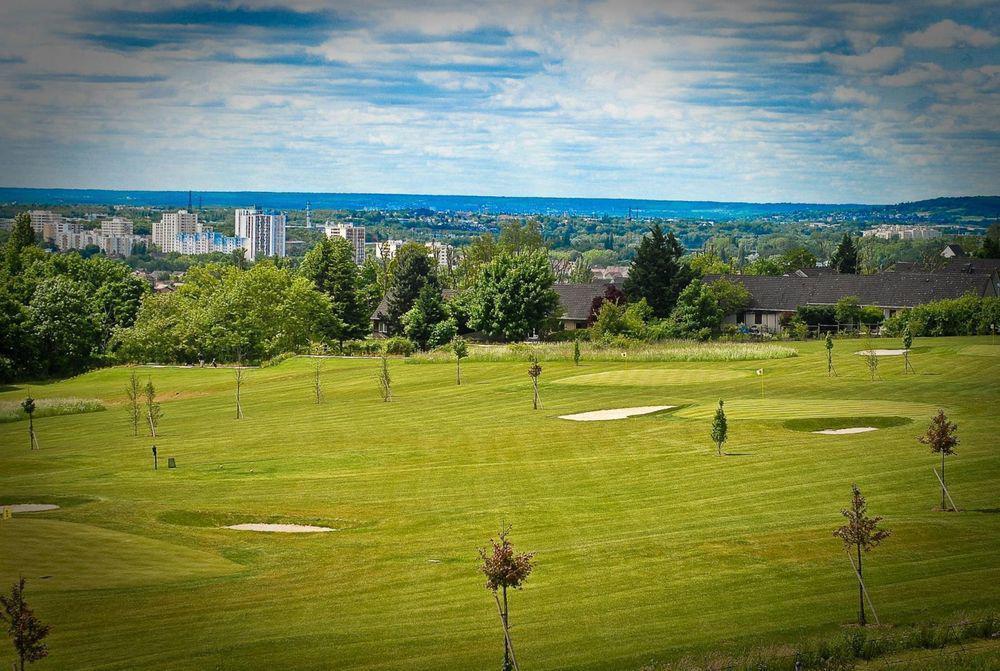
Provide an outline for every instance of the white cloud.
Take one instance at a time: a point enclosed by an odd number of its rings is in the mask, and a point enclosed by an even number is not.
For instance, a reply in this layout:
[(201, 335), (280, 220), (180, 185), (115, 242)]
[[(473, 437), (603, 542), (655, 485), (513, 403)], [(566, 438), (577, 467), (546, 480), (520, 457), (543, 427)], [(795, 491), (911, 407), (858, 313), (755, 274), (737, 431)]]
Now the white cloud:
[(866, 53), (855, 55), (827, 54), (828, 60), (847, 72), (884, 72), (897, 64), (903, 58), (904, 50), (900, 47), (890, 46), (876, 47)]
[(987, 47), (996, 45), (1000, 40), (988, 31), (957, 23), (950, 19), (944, 19), (927, 27), (925, 30), (907, 35), (904, 39), (904, 44), (921, 48), (947, 48), (955, 46)]
[(858, 89), (841, 85), (835, 87), (830, 96), (833, 101), (844, 104), (868, 106), (874, 106), (879, 102), (879, 98), (874, 95)]

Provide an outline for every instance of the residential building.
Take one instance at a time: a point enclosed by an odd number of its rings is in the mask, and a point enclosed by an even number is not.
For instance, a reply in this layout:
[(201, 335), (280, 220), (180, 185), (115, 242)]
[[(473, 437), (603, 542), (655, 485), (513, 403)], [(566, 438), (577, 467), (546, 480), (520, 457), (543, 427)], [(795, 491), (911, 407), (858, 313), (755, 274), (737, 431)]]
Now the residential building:
[(883, 225), (862, 232), (862, 237), (873, 237), (886, 240), (895, 239), (909, 240), (926, 239), (941, 237), (942, 233), (938, 230), (927, 226)]
[(163, 213), (160, 222), (154, 222), (152, 226), (152, 241), (162, 252), (166, 253), (174, 251), (175, 240), (179, 234), (200, 233), (202, 229), (197, 213), (192, 213), (185, 210), (174, 212)]
[(390, 239), (374, 243), (374, 252), (376, 259), (389, 261), (394, 258), (401, 247), (405, 244), (405, 240), (394, 240)]
[(792, 317), (801, 305), (835, 305), (841, 298), (856, 296), (861, 306), (881, 308), (885, 317), (892, 317), (899, 311), (933, 301), (958, 298), (964, 295), (991, 296), (1000, 295), (1000, 277), (995, 271), (989, 274), (958, 273), (892, 272), (870, 275), (832, 274), (826, 273), (813, 276), (790, 275), (782, 276), (710, 275), (704, 278), (706, 284), (724, 279), (742, 285), (751, 295), (750, 306), (738, 313), (726, 315), (724, 323), (744, 325), (775, 334), (782, 330), (782, 321)]
[(89, 246), (96, 246), (107, 255), (116, 256), (127, 256), (131, 254), (135, 246), (146, 244), (149, 240), (148, 236), (125, 235), (105, 235), (101, 230), (86, 230), (82, 231), (57, 233), (51, 239), (60, 251), (66, 251), (74, 249), (84, 249)]
[(355, 263), (360, 266), (364, 264), (365, 258), (365, 226), (357, 226), (347, 223), (339, 223), (335, 224), (327, 223), (325, 227), (325, 231), (328, 238), (339, 237), (348, 241), (354, 248)]
[(68, 221), (60, 214), (49, 211), (34, 210), (29, 212), (32, 228), (36, 234), (41, 236), (45, 240), (54, 240), (57, 235), (69, 233), (79, 233), (82, 229), (81, 224), (76, 221)]
[(171, 250), (182, 254), (191, 255), (207, 254), (216, 252), (229, 254), (237, 249), (246, 249), (249, 240), (238, 236), (226, 236), (208, 229), (197, 233), (180, 233), (175, 236)]
[(425, 243), (432, 256), (440, 267), (451, 269), (455, 264), (455, 256), (453, 246), (437, 241), (432, 241)]
[(109, 220), (102, 220), (100, 227), (101, 233), (106, 236), (130, 236), (134, 234), (133, 222), (123, 217), (116, 216)]
[(940, 255), (945, 258), (963, 257), (967, 256), (965, 252), (961, 246), (953, 243), (945, 246)]
[(238, 237), (247, 239), (247, 259), (252, 261), (261, 258), (274, 256), (285, 257), (285, 238), (286, 218), (284, 214), (267, 214), (255, 207), (235, 210), (235, 232)]

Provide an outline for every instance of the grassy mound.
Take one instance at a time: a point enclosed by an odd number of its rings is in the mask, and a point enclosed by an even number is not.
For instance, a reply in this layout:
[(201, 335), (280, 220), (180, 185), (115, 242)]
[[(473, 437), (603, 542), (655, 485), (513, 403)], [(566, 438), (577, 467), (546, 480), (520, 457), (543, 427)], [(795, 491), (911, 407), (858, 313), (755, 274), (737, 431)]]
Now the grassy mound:
[[(97, 399), (71, 398), (53, 398), (49, 399), (36, 399), (36, 409), (34, 415), (35, 419), (54, 416), (79, 414), (102, 411), (106, 409), (103, 403)], [(21, 407), (20, 401), (0, 401), (0, 423), (4, 423), (27, 420), (27, 415)]]
[(556, 380), (554, 384), (610, 386), (655, 386), (712, 383), (747, 377), (753, 374), (749, 371), (718, 369), (636, 369), (632, 370), (618, 370), (572, 376)]
[(836, 430), (857, 427), (873, 427), (879, 429), (894, 427), (912, 423), (913, 419), (897, 416), (867, 416), (837, 417), (811, 417), (786, 420), (782, 426), (793, 431), (812, 432), (828, 429)]

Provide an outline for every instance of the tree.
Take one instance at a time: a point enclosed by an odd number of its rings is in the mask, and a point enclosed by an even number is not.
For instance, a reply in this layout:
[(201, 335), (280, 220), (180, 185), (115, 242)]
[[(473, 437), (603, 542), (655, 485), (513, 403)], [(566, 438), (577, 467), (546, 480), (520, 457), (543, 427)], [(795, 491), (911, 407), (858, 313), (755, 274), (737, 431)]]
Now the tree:
[(47, 645), (43, 642), (50, 632), (50, 627), (41, 623), (25, 600), (26, 581), (22, 576), (18, 582), (12, 585), (9, 595), (0, 594), (0, 622), (7, 624), (7, 633), (11, 639), (19, 660), (20, 671), (24, 671), (26, 663), (32, 663), (42, 659), (48, 655)]
[(575, 284), (590, 284), (593, 280), (593, 272), (591, 266), (581, 258), (575, 264), (569, 275), (569, 282)]
[(533, 409), (537, 410), (539, 406), (539, 394), (538, 383), (542, 370), (542, 368), (537, 359), (533, 354), (532, 359), (532, 365), (529, 367), (528, 372), (532, 380), (533, 388)]
[(34, 230), (32, 229), (30, 216), (28, 212), (20, 212), (15, 218), (7, 243), (5, 252), (7, 269), (11, 276), (20, 272), (22, 268), (21, 253), (24, 248), (33, 246), (36, 242)]
[(321, 376), (323, 359), (327, 350), (326, 346), (320, 342), (312, 343), (311, 349), (314, 377), (313, 384), (315, 400), (316, 405), (323, 403), (323, 394)]
[(610, 302), (616, 305), (624, 305), (627, 301), (625, 294), (613, 283), (609, 283), (606, 287), (602, 295), (596, 296), (592, 299), (591, 309), (588, 318), (588, 325), (591, 326), (595, 323), (605, 302)]
[(643, 238), (637, 250), (636, 255), (630, 266), (629, 275), (622, 287), (631, 302), (644, 298), (652, 309), (653, 317), (664, 318), (669, 315), (679, 294), (690, 281), (693, 275), (689, 267), (678, 262), (684, 250), (672, 233), (665, 237), (659, 224), (655, 224)]
[[(534, 553), (517, 553), (509, 540), (510, 526), (500, 529), (497, 539), (490, 539), (490, 546), (479, 550), (481, 562), (480, 570), (486, 577), (486, 588), (492, 592), (498, 609), (504, 636), (504, 647), (503, 670), (508, 671), (517, 667), (510, 636), (508, 589), (520, 589), (531, 573)], [(498, 591), (502, 593), (502, 597), (498, 595)]]
[(866, 366), (870, 375), (871, 382), (875, 382), (878, 376), (879, 357), (873, 343), (870, 339), (866, 339), (865, 343), (864, 358)]
[(713, 421), (711, 435), (713, 441), (717, 446), (717, 456), (722, 456), (722, 446), (727, 441), (728, 435), (728, 425), (726, 416), (723, 408), (724, 402), (720, 399)]
[(558, 296), (551, 288), (554, 281), (554, 276), (544, 249), (510, 254), (501, 252), (480, 269), (469, 298), (469, 327), (481, 331), (489, 337), (508, 340), (520, 340), (543, 329), (544, 321), (558, 308)]
[(932, 453), (939, 453), (941, 457), (941, 510), (949, 509), (946, 503), (947, 492), (945, 476), (945, 457), (955, 453), (954, 449), (960, 442), (957, 436), (958, 424), (951, 423), (943, 410), (939, 410), (932, 420), (925, 434), (918, 438), (920, 443), (930, 446)]
[(36, 407), (34, 399), (29, 396), (21, 402), (21, 406), (25, 413), (27, 414), (29, 422), (29, 450), (35, 450), (39, 449), (38, 443), (33, 426), (33, 417)]
[(671, 314), (668, 327), (670, 334), (675, 337), (707, 339), (713, 330), (717, 329), (721, 323), (723, 316), (716, 299), (712, 292), (699, 280), (693, 280), (681, 293)]
[(903, 332), (902, 342), (904, 351), (903, 353), (904, 363), (904, 373), (909, 372), (914, 372), (909, 360), (909, 354), (914, 339), (908, 325)]
[(41, 280), (35, 289), (27, 306), (27, 324), (33, 333), (46, 372), (53, 375), (71, 373), (83, 368), (91, 359), (99, 345), (100, 334), (92, 308), (90, 293), (87, 286), (63, 274)]
[(825, 342), (825, 347), (827, 352), (828, 364), (828, 376), (837, 376), (833, 366), (832, 357), (832, 353), (834, 346), (832, 335), (830, 332), (827, 332)]
[(354, 247), (345, 239), (338, 237), (323, 239), (304, 256), (299, 271), (301, 275), (312, 282), (317, 289), (330, 297), (333, 319), (328, 330), (328, 336), (340, 341), (363, 337), (368, 331), (370, 314), (358, 292), (359, 282)]
[(522, 222), (510, 220), (501, 223), (498, 245), (500, 249), (509, 253), (514, 253), (544, 249), (545, 246), (539, 223), (533, 220)]
[(781, 256), (781, 260), (785, 267), (785, 272), (790, 272), (798, 269), (811, 268), (815, 267), (817, 263), (817, 256), (802, 246), (786, 251)]
[(862, 311), (858, 296), (844, 296), (837, 301), (835, 305), (835, 318), (839, 324), (848, 324), (852, 328), (861, 321)]
[(857, 485), (853, 483), (851, 508), (842, 510), (842, 515), (847, 519), (846, 523), (834, 531), (834, 536), (841, 538), (845, 548), (849, 553), (855, 549), (857, 554), (857, 565), (856, 570), (859, 583), (859, 624), (864, 627), (866, 623), (864, 604), (864, 596), (865, 590), (863, 579), (862, 552), (868, 553), (891, 535), (891, 531), (877, 527), (883, 518), (879, 516), (869, 517), (867, 513), (867, 502)]
[(456, 357), (456, 379), (457, 385), (461, 386), (461, 359), (468, 357), (468, 347), (464, 338), (459, 337), (455, 337), (452, 342), (452, 349)]
[(428, 249), (424, 245), (414, 242), (408, 242), (399, 249), (396, 258), (397, 266), (389, 294), (386, 316), (390, 334), (397, 333), (402, 329), (402, 318), (413, 306), (424, 286), (429, 285), (440, 293), (440, 287)]
[(146, 415), (150, 431), (150, 436), (155, 438), (157, 434), (156, 431), (162, 415), (160, 404), (155, 400), (156, 396), (156, 391), (151, 379), (148, 379), (144, 392), (146, 411)]
[(578, 336), (574, 338), (574, 347), (573, 358), (575, 366), (579, 366), (581, 359), (580, 337)]
[(454, 337), (457, 327), (449, 315), (439, 287), (433, 283), (428, 283), (422, 287), (412, 307), (402, 318), (402, 323), (405, 335), (423, 350), (438, 346), (448, 342)]
[(750, 293), (743, 284), (726, 279), (719, 279), (706, 286), (706, 290), (715, 300), (722, 317), (733, 314), (745, 309), (750, 305), (751, 299)]
[(238, 420), (244, 417), (241, 404), (241, 390), (243, 379), (243, 374), (244, 368), (241, 361), (238, 357), (235, 369), (235, 392), (236, 414), (236, 419)]
[(842, 274), (856, 274), (858, 269), (858, 252), (854, 240), (850, 234), (845, 232), (839, 245), (830, 260), (830, 266), (838, 272)]
[(138, 430), (141, 419), (141, 409), (140, 405), (141, 387), (134, 366), (130, 368), (130, 375), (126, 390), (127, 397), (129, 401), (129, 415), (134, 437), (138, 437)]
[(380, 366), (377, 378), (380, 392), (383, 402), (391, 402), (392, 398), (392, 393), (391, 386), (392, 382), (388, 364), (388, 357), (384, 349), (383, 349), (380, 355)]

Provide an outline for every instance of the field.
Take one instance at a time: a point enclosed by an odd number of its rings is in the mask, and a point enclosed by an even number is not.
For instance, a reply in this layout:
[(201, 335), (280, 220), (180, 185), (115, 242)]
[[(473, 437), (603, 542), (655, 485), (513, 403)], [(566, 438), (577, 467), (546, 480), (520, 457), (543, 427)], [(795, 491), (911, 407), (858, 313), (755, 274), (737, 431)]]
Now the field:
[[(58, 511), (19, 514), (0, 524), (0, 583), (8, 585), (23, 573), (36, 614), (52, 625), (51, 656), (35, 669), (498, 669), (502, 645), (495, 606), (477, 571), (477, 551), (504, 522), (512, 524), (515, 546), (536, 552), (536, 570), (511, 605), (517, 659), (524, 669), (631, 669), (684, 656), (836, 633), (856, 616), (856, 583), (835, 530), (856, 481), (894, 534), (865, 563), (870, 591), (883, 624), (979, 613), (1000, 603), (1000, 391), (1000, 348), (985, 338), (918, 339), (911, 360), (917, 374), (904, 375), (901, 357), (882, 358), (877, 382), (871, 382), (857, 341), (836, 341), (836, 378), (827, 378), (823, 343), (793, 344), (800, 356), (762, 361), (544, 361), (541, 382), (542, 409), (533, 411), (526, 363), (508, 360), (464, 362), (462, 386), (456, 386), (454, 363), (392, 361), (393, 402), (379, 399), (374, 359), (324, 359), (324, 404), (312, 402), (312, 359), (298, 358), (245, 374), (242, 396), (245, 419), (235, 420), (233, 370), (140, 368), (156, 385), (163, 408), (157, 472), (152, 470), (149, 436), (132, 437), (124, 404), (127, 368), (104, 369), (61, 382), (3, 387), (0, 402), (23, 399), (99, 399), (106, 411), (41, 417), (35, 423), (41, 450), (29, 452), (26, 420), (0, 423), (0, 503), (57, 503)], [(915, 440), (940, 406), (958, 423), (962, 443), (947, 465), (948, 484), (961, 513), (938, 513), (937, 458)], [(557, 419), (561, 414), (644, 405), (677, 405), (667, 412), (615, 421), (578, 423)], [(220, 528), (244, 521), (331, 525), (337, 532), (299, 535), (254, 533)], [(718, 399), (726, 399), (731, 438), (721, 459), (708, 437)], [(811, 430), (849, 426), (850, 419), (879, 430), (855, 435), (815, 435)], [(1, 642), (0, 668), (10, 668), (11, 647)]]

